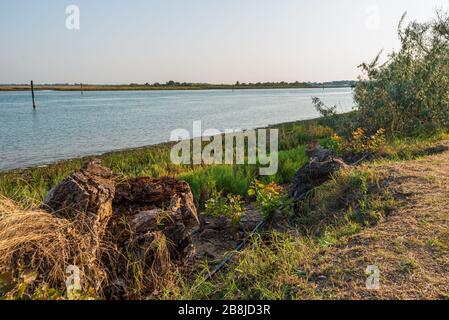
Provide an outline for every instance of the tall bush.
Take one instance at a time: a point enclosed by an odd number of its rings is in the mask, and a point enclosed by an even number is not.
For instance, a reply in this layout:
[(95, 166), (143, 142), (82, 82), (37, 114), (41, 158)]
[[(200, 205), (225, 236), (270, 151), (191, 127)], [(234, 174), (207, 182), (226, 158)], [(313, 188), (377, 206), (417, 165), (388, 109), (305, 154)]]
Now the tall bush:
[(447, 13), (437, 12), (437, 16), (434, 20), (425, 23), (411, 22), (404, 27), (405, 13), (397, 29), (401, 44), (399, 52), (391, 54), (387, 62), (379, 65), (379, 54), (372, 63), (360, 65), (364, 72), (355, 90), (355, 99), (358, 109), (358, 125), (366, 129), (371, 133), (380, 128), (385, 128), (388, 134), (398, 136), (431, 133), (443, 129), (449, 128), (449, 17)]

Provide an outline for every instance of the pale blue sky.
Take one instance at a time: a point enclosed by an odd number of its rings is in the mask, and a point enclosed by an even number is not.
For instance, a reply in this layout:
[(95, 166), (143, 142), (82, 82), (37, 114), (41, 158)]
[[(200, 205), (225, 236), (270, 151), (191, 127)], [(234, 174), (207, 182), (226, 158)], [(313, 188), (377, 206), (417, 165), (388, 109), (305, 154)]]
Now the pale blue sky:
[[(372, 58), (383, 48), (388, 52), (398, 47), (396, 28), (403, 11), (408, 11), (410, 19), (425, 20), (432, 17), (436, 8), (449, 9), (449, 0), (237, 0), (56, 0), (0, 0), (0, 83), (24, 83), (32, 79), (39, 83), (67, 82), (112, 83), (183, 81), (221, 83), (272, 81), (318, 81), (355, 79), (359, 73), (357, 65)], [(80, 30), (72, 32), (65, 27), (66, 5), (77, 4), (81, 11)]]

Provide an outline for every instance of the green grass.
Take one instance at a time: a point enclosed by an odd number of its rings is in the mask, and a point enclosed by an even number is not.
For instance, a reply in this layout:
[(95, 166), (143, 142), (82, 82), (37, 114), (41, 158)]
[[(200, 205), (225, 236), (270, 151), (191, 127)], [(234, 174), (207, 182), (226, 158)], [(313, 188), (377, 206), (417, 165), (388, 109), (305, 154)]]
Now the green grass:
[(426, 135), (411, 137), (391, 139), (387, 147), (388, 158), (394, 161), (411, 160), (427, 156), (439, 150), (434, 148), (440, 141), (445, 140), (449, 140), (449, 133), (442, 131), (432, 135)]
[(237, 254), (236, 262), (231, 268), (217, 275), (213, 281), (204, 281), (200, 274), (193, 282), (180, 281), (178, 292), (168, 291), (165, 294), (167, 298), (184, 299), (215, 299), (284, 300), (303, 298), (315, 299), (319, 298), (308, 282), (307, 266), (311, 263), (313, 258), (319, 251), (319, 247), (313, 242), (294, 234), (287, 234), (274, 231), (263, 238), (259, 235), (255, 236), (247, 249)]
[(280, 144), (279, 146), (281, 150), (289, 150), (294, 148), (298, 146), (298, 144), (305, 145), (314, 140), (318, 140), (328, 138), (333, 134), (334, 130), (329, 127), (317, 124), (313, 122), (306, 122), (302, 125), (292, 124), (288, 125), (280, 126), (280, 131), (279, 135), (280, 139)]

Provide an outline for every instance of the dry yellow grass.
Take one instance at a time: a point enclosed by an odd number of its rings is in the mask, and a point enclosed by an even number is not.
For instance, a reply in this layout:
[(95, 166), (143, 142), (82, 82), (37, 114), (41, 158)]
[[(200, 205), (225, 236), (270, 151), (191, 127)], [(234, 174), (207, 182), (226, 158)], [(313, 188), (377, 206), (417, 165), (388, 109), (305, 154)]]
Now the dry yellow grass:
[[(388, 189), (398, 201), (397, 207), (387, 216), (385, 221), (374, 227), (363, 230), (360, 234), (349, 237), (337, 246), (330, 248), (316, 259), (312, 272), (317, 275), (324, 275), (326, 280), (317, 282), (317, 291), (326, 298), (343, 299), (449, 299), (449, 152), (417, 160), (386, 164), (375, 167), (384, 174), (384, 178), (388, 183)], [(377, 265), (381, 273), (380, 281), (381, 287), (379, 291), (367, 290), (365, 286), (366, 276), (364, 272), (368, 265)]]
[(32, 273), (36, 274), (35, 283), (31, 284), (29, 290), (34, 291), (36, 285), (45, 284), (54, 288), (63, 289), (63, 285), (67, 277), (66, 268), (70, 265), (77, 265), (82, 271), (85, 286), (98, 292), (102, 285), (108, 281), (108, 275), (98, 255), (106, 248), (101, 248), (92, 235), (79, 233), (77, 224), (64, 219), (60, 219), (49, 213), (39, 210), (23, 210), (11, 201), (2, 197), (0, 201), (0, 272), (10, 272), (17, 277)]
[[(129, 251), (123, 252), (119, 251), (113, 243), (104, 241), (98, 242), (96, 237), (89, 225), (79, 220), (73, 222), (59, 218), (42, 210), (34, 209), (24, 210), (9, 199), (0, 196), (0, 275), (8, 273), (17, 281), (16, 288), (8, 293), (10, 298), (34, 298), (33, 294), (44, 288), (57, 289), (60, 293), (59, 298), (64, 298), (65, 282), (68, 276), (66, 272), (68, 266), (73, 265), (80, 269), (82, 290), (79, 297), (108, 298), (117, 291), (129, 298), (141, 298), (162, 286), (166, 285), (170, 279), (168, 275), (171, 265), (168, 257), (166, 240), (163, 234), (156, 235), (155, 239), (147, 249), (144, 255), (154, 255), (153, 265), (149, 266), (145, 265), (145, 260), (139, 252), (137, 245), (130, 239)], [(26, 288), (20, 285), (25, 283)]]

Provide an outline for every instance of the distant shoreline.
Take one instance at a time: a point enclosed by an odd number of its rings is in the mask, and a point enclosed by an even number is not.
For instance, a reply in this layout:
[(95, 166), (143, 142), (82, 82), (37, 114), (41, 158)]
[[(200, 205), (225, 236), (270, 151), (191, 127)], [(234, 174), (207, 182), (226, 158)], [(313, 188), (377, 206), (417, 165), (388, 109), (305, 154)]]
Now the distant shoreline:
[[(349, 83), (345, 85), (306, 85), (302, 84), (296, 85), (292, 84), (280, 85), (259, 85), (255, 84), (241, 85), (192, 85), (168, 86), (164, 85), (160, 86), (148, 85), (83, 85), (82, 90), (80, 85), (35, 85), (34, 87), (35, 91), (98, 91), (170, 91), (203, 90), (227, 90), (270, 89), (321, 89), (344, 88), (353, 87)], [(23, 91), (29, 91), (32, 89), (27, 85), (0, 85), (0, 92)]]

